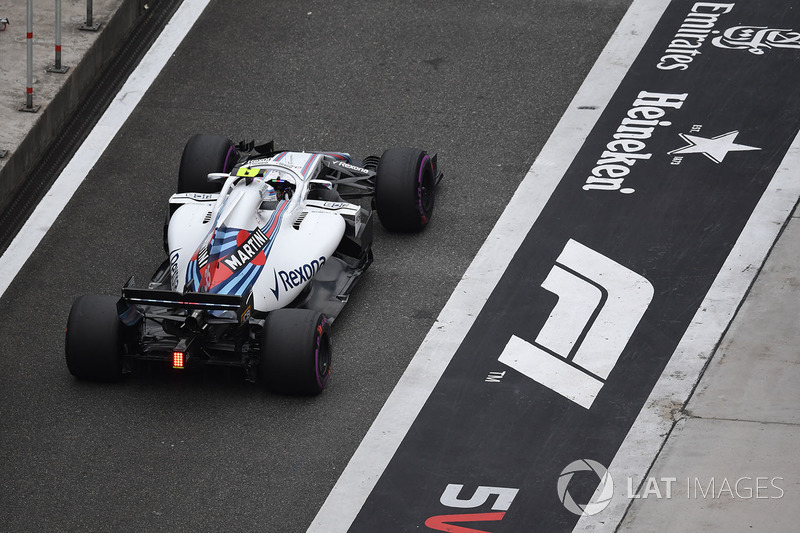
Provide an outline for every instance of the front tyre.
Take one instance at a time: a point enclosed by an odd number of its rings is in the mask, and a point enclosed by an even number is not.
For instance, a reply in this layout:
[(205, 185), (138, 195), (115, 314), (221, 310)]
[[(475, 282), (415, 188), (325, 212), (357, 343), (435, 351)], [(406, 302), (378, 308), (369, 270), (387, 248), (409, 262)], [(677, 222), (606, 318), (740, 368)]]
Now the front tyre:
[(73, 304), (68, 319), (65, 342), (65, 355), (67, 367), (70, 373), (80, 380), (107, 382), (118, 381), (122, 376), (123, 326), (117, 312), (117, 296), (80, 296)]
[(259, 380), (271, 391), (290, 394), (307, 395), (317, 395), (324, 389), (328, 382), (331, 370), (331, 345), (328, 319), (318, 312), (304, 309), (278, 309), (268, 314), (263, 328), (259, 369)]
[(218, 135), (196, 134), (189, 139), (184, 149), (180, 163), (177, 193), (195, 192), (200, 193), (212, 193), (219, 192), (221, 188), (221, 183), (209, 183), (208, 174), (212, 173), (229, 172), (238, 160), (239, 154), (231, 140)]
[(435, 194), (435, 177), (433, 163), (429, 155), (422, 150), (407, 148), (396, 148), (384, 151), (377, 168), (375, 186), (375, 205), (379, 220), (387, 230), (399, 232), (413, 232), (423, 230), (433, 213)]

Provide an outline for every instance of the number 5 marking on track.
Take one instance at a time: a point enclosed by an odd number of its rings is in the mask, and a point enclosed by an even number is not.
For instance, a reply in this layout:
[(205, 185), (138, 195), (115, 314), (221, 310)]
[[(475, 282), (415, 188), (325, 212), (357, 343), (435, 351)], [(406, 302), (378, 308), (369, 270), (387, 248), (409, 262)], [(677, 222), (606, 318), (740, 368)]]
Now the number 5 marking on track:
[(533, 343), (512, 335), (498, 360), (587, 409), (591, 406), (651, 302), (654, 290), (650, 282), (638, 274), (570, 238), (541, 287), (558, 296), (558, 301)]
[(479, 522), (498, 521), (502, 520), (517, 494), (519, 489), (502, 487), (478, 486), (470, 499), (460, 499), (459, 495), (464, 486), (460, 484), (448, 484), (440, 499), (440, 503), (447, 507), (463, 509), (472, 509), (477, 508), (487, 503), (492, 496), (496, 496), (491, 510), (500, 512), (456, 514), (432, 516), (426, 520), (425, 526), (431, 529), (448, 533), (488, 533), (484, 530), (480, 530), (453, 524), (460, 522)]

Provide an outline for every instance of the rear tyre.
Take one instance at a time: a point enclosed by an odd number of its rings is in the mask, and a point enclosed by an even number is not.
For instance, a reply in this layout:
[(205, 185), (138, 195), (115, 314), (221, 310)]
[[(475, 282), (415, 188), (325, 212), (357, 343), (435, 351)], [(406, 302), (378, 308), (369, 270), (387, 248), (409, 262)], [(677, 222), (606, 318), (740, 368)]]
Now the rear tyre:
[(307, 395), (318, 395), (327, 385), (331, 370), (331, 346), (328, 320), (319, 312), (303, 309), (279, 309), (269, 313), (264, 326), (259, 367), (259, 379), (271, 391), (290, 394)]
[(118, 381), (122, 376), (123, 328), (117, 312), (117, 297), (109, 296), (81, 296), (73, 304), (68, 319), (65, 343), (65, 357), (69, 372), (79, 380), (107, 382)]
[(377, 167), (375, 186), (375, 205), (379, 220), (387, 230), (399, 232), (411, 232), (423, 230), (433, 213), (435, 194), (435, 178), (433, 166), (430, 156), (422, 150), (406, 148), (385, 150)]
[(232, 141), (222, 136), (202, 134), (196, 134), (189, 139), (184, 149), (180, 163), (178, 185), (178, 193), (194, 192), (203, 193), (210, 193), (219, 192), (221, 188), (221, 183), (209, 183), (207, 177), (209, 173), (229, 172), (238, 160), (238, 153)]

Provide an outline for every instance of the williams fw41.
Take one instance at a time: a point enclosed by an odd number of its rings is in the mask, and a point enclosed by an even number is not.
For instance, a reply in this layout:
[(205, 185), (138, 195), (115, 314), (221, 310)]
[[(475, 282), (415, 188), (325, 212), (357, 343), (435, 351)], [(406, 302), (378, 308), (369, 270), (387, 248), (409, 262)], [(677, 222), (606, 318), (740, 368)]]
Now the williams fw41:
[(154, 361), (178, 369), (202, 364), (241, 367), (249, 381), (259, 381), (272, 391), (299, 394), (319, 394), (327, 384), (331, 368), (330, 326), (345, 304), (355, 284), (372, 262), (373, 211), (388, 231), (415, 232), (424, 229), (433, 212), (435, 188), (443, 176), (437, 169), (437, 157), (417, 149), (388, 149), (381, 156), (355, 160), (346, 153), (275, 151), (271, 142), (260, 146), (243, 142), (235, 145), (228, 139), (213, 135), (195, 135), (187, 142), (180, 165), (176, 194), (171, 196), (164, 231), (165, 261), (155, 272), (148, 288), (135, 288), (131, 279), (122, 289), (122, 296), (82, 296), (73, 303), (68, 320), (65, 347), (66, 362), (70, 373), (80, 380), (114, 381), (131, 371), (137, 361)]

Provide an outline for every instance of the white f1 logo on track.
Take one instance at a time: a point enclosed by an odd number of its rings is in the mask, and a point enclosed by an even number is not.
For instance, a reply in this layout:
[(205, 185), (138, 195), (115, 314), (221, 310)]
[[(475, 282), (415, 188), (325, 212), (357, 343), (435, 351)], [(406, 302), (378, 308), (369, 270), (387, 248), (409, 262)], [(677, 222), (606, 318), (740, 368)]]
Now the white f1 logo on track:
[(500, 362), (507, 365), (587, 409), (591, 406), (652, 300), (654, 289), (646, 279), (623, 266), (570, 238), (541, 286), (558, 296), (558, 301), (533, 343), (512, 335), (499, 358)]

